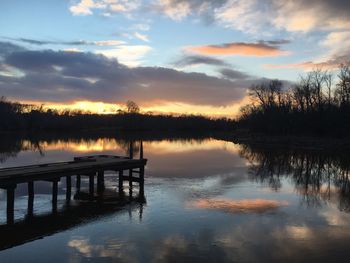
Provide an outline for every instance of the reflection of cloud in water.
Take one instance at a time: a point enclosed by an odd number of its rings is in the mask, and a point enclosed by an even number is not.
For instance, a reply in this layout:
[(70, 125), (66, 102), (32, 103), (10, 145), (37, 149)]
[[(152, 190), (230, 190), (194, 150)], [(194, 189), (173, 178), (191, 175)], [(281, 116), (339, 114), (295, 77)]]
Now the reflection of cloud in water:
[(194, 201), (188, 203), (188, 207), (193, 208), (202, 209), (206, 209), (219, 210), (232, 213), (261, 213), (276, 209), (282, 206), (288, 205), (287, 201), (282, 201), (263, 199), (248, 199), (242, 200), (222, 199), (218, 199), (212, 198), (214, 199), (201, 199)]
[[(129, 243), (121, 242), (115, 239), (106, 239), (105, 242), (98, 244), (92, 244), (89, 239), (76, 237), (78, 238), (73, 239), (68, 242), (68, 246), (78, 252), (79, 257), (84, 257), (89, 258), (89, 262), (138, 262), (135, 251), (135, 246)], [(81, 262), (77, 257), (76, 252), (71, 256), (71, 260), (68, 262)]]
[(171, 235), (163, 239), (158, 241), (155, 248), (154, 247), (153, 259), (151, 262), (157, 263), (170, 262), (189, 262), (194, 263), (201, 262), (212, 262), (221, 263), (232, 262), (232, 258), (228, 257), (228, 253), (224, 247), (213, 245), (214, 238), (214, 234), (209, 231), (205, 230), (198, 235), (190, 238), (182, 235)]
[(320, 212), (319, 214), (325, 219), (329, 226), (348, 226), (350, 221), (350, 214), (342, 212), (343, 213), (339, 213), (338, 209), (335, 204), (330, 204), (327, 208), (327, 209)]
[(305, 226), (287, 226), (286, 229), (287, 234), (292, 238), (297, 239), (308, 239), (312, 237), (312, 233), (311, 229)]
[(89, 243), (88, 240), (84, 239), (73, 239), (68, 242), (68, 246), (75, 249), (80, 253), (85, 256), (90, 257), (92, 253), (92, 247)]

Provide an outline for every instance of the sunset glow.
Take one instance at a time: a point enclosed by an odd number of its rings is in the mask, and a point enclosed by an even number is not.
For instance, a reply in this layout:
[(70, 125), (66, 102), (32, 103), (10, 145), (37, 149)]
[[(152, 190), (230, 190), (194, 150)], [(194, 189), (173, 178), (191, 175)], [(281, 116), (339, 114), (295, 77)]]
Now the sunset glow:
[(182, 115), (180, 114), (197, 114), (215, 117), (236, 117), (240, 108), (246, 102), (247, 90), (252, 85), (268, 79), (279, 79), (292, 84), (305, 72), (318, 67), (334, 71), (341, 63), (349, 60), (350, 26), (347, 5), (341, 1), (289, 1), (282, 5), (279, 1), (236, 0), (213, 1), (143, 0), (120, 1), (116, 0), (25, 1), (19, 9), (14, 1), (5, 0), (0, 3), (0, 23), (8, 25), (2, 29), (0, 40), (0, 95), (19, 102), (32, 102), (37, 105), (45, 104), (45, 108), (77, 110), (101, 114), (112, 114), (124, 109), (125, 101), (132, 100), (139, 105), (142, 113)]
[[(164, 102), (159, 102), (154, 105), (149, 105), (141, 106), (141, 112), (148, 114), (169, 114), (174, 115), (189, 114), (193, 114), (207, 116), (215, 118), (222, 117), (226, 117), (230, 118), (235, 117), (239, 114), (240, 107), (249, 102), (248, 97), (244, 97), (241, 102), (226, 106), (219, 107), (203, 105), (194, 105), (178, 102), (180, 103)], [(119, 110), (123, 111), (127, 110), (125, 104), (117, 104), (101, 102), (85, 101), (77, 101), (65, 104), (54, 103), (50, 102), (26, 101), (22, 101), (23, 103), (35, 105), (39, 106), (43, 105), (44, 109), (54, 109), (60, 112), (67, 110), (72, 111), (80, 111), (101, 114), (113, 114), (118, 113)]]
[(348, 245), (350, 238), (350, 0), (0, 0), (0, 156), (0, 263), (25, 262), (45, 263), (64, 262), (207, 263), (258, 262), (345, 262), (350, 255)]

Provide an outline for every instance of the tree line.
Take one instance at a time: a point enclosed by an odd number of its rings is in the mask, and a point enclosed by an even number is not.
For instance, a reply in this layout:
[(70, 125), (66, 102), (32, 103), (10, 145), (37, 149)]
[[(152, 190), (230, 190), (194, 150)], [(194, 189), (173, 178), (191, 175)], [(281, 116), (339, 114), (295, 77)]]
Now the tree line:
[(135, 102), (129, 101), (126, 104), (126, 110), (120, 110), (114, 114), (96, 114), (74, 110), (69, 110), (59, 111), (52, 109), (48, 109), (42, 106), (31, 105), (8, 101), (3, 96), (0, 100), (0, 114), (1, 118), (0, 125), (0, 131), (5, 131), (9, 132), (16, 131), (24, 131), (28, 132), (39, 131), (45, 131), (64, 132), (88, 130), (109, 130), (132, 131), (199, 131), (232, 130), (234, 125), (233, 121), (227, 118), (215, 119), (207, 117), (194, 115), (183, 115), (179, 116), (146, 114), (141, 114), (139, 106)]
[(350, 128), (350, 64), (344, 64), (340, 66), (336, 79), (330, 71), (319, 69), (312, 70), (305, 75), (300, 77), (300, 80), (294, 85), (287, 85), (283, 82), (279, 80), (273, 80), (264, 82), (250, 87), (249, 93), (252, 103), (241, 108), (241, 114), (238, 120), (238, 127), (243, 130), (247, 130), (252, 132), (274, 134), (294, 134), (328, 136), (347, 136)]

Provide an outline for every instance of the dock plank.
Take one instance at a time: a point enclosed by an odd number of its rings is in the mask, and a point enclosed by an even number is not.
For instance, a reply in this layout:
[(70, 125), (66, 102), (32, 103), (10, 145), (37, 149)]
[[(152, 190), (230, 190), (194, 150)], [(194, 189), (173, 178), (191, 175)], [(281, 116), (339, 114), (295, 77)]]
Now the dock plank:
[(98, 156), (87, 156), (74, 158), (74, 161), (68, 162), (61, 162), (15, 167), (6, 168), (0, 169), (0, 184), (13, 180), (16, 184), (23, 180), (31, 179), (36, 180), (43, 178), (47, 179), (51, 177), (58, 177), (68, 175), (83, 174), (89, 172), (95, 172), (101, 170), (113, 170), (138, 168), (145, 165), (148, 159), (130, 159), (125, 157), (115, 156), (100, 155)]

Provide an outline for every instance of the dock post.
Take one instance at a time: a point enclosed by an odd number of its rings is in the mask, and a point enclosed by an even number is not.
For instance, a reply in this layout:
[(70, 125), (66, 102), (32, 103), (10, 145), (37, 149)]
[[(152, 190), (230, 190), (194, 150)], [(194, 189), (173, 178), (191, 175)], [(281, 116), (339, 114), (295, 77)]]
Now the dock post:
[(120, 194), (123, 190), (123, 170), (119, 170), (119, 174), (118, 179), (119, 183), (118, 184), (119, 192)]
[(102, 170), (98, 171), (97, 178), (97, 189), (98, 193), (99, 193), (103, 192), (104, 188), (104, 172), (105, 171)]
[(15, 191), (16, 185), (11, 185), (6, 188), (7, 192), (7, 224), (13, 224), (14, 222), (14, 207)]
[(93, 198), (94, 194), (94, 174), (90, 174), (89, 177), (89, 194), (91, 199)]
[(28, 183), (28, 204), (27, 213), (28, 217), (32, 217), (33, 216), (33, 212), (34, 196), (34, 183), (35, 182), (31, 181), (29, 182)]
[(133, 189), (133, 183), (130, 177), (129, 184), (129, 201), (132, 201)]
[(131, 139), (129, 146), (129, 158), (132, 159), (133, 159), (133, 142)]
[(141, 139), (140, 144), (140, 151), (139, 158), (142, 159), (143, 159), (143, 142)]
[(140, 178), (139, 185), (139, 194), (142, 196), (144, 196), (144, 166), (141, 166), (140, 169), (140, 175), (139, 180)]
[(55, 213), (57, 212), (57, 203), (58, 187), (58, 183), (59, 179), (54, 179), (54, 181), (52, 183), (52, 212)]
[(142, 166), (140, 168), (140, 172), (139, 179), (140, 177), (140, 182), (143, 182), (144, 180), (144, 170), (145, 168), (146, 167)]
[[(132, 159), (133, 159), (133, 141), (130, 141), (129, 150), (129, 158)], [(129, 186), (132, 178), (133, 170), (134, 169), (129, 169)]]
[(76, 191), (79, 192), (80, 192), (81, 182), (81, 176), (80, 175), (76, 175)]
[(66, 199), (67, 203), (69, 203), (71, 199), (71, 176), (66, 176)]
[(143, 205), (144, 204), (140, 203), (139, 212), (139, 221), (142, 222), (143, 214)]

